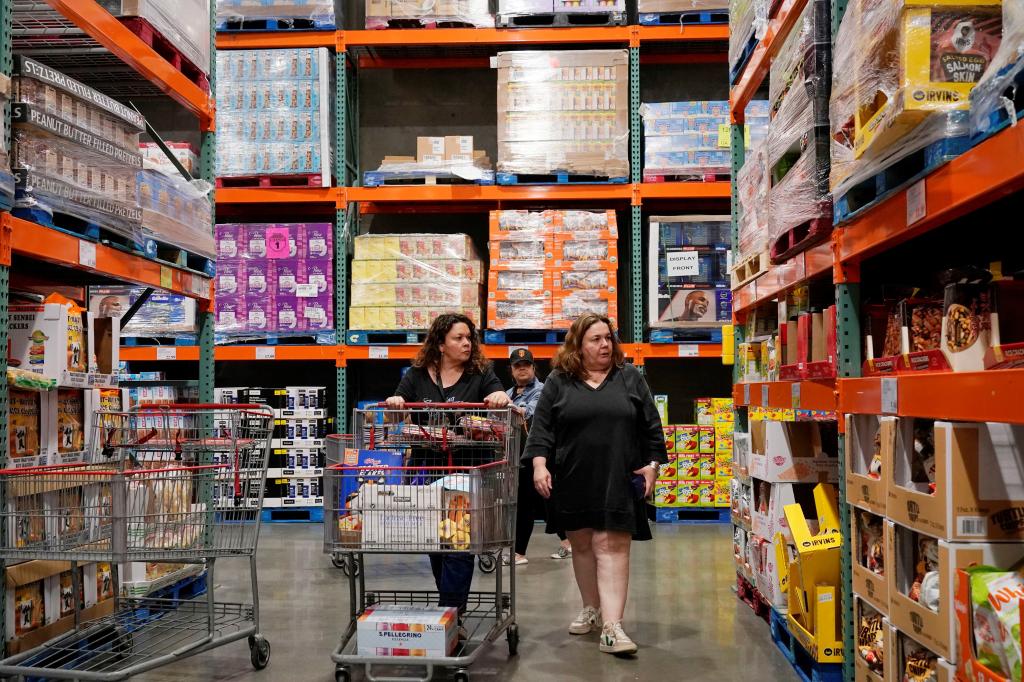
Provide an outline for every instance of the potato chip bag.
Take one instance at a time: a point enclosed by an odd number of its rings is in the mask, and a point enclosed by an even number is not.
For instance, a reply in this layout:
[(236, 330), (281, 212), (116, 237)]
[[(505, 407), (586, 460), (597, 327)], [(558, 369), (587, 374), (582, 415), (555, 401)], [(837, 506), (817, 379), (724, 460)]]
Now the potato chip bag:
[(1003, 571), (989, 566), (976, 566), (965, 569), (970, 576), (970, 591), (973, 610), (975, 646), (978, 661), (993, 671), (1004, 675), (1014, 682), (1021, 682), (1021, 660), (1020, 601), (1024, 596), (1024, 577), (1020, 573)]

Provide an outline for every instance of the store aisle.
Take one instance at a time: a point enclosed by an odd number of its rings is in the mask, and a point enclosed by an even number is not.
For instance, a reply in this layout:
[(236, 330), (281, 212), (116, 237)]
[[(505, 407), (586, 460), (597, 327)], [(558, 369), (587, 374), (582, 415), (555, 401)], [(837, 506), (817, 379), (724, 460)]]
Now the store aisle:
[[(768, 637), (768, 629), (730, 590), (735, 580), (729, 526), (656, 527), (656, 541), (634, 545), (632, 589), (626, 621), (627, 630), (641, 646), (636, 660), (622, 660), (597, 652), (597, 634), (573, 638), (565, 629), (579, 605), (569, 562), (548, 560), (558, 540), (536, 532), (530, 548), (531, 563), (519, 571), (519, 617), (522, 639), (519, 656), (509, 660), (504, 639), (470, 670), (474, 680), (714, 680), (763, 679), (781, 682), (798, 679)], [(192, 680), (333, 681), (333, 665), (328, 658), (348, 617), (347, 580), (321, 553), (322, 529), (320, 525), (270, 525), (262, 528), (260, 555), (263, 630), (273, 646), (271, 665), (263, 672), (253, 672), (245, 643), (235, 643), (135, 679), (166, 682)], [(432, 585), (425, 556), (383, 558), (368, 567), (371, 575), (379, 576), (378, 589)], [(220, 562), (217, 577), (225, 598), (240, 598), (234, 586), (243, 584), (242, 563)], [(487, 584), (478, 572), (474, 586)]]

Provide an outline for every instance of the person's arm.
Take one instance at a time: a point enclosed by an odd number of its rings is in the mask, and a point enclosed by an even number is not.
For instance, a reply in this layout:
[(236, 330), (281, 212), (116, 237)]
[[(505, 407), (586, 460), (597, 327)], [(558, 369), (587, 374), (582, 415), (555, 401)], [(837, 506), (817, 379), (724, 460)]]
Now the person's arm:
[(528, 423), (533, 418), (541, 395), (543, 391), (543, 384), (542, 387), (531, 392), (523, 406), (523, 414), (524, 418)]
[(560, 382), (559, 377), (551, 376), (544, 385), (533, 413), (531, 426), (523, 456), (525, 466), (532, 467), (534, 484), (537, 491), (545, 499), (551, 496), (552, 480), (547, 464), (548, 458), (554, 456), (555, 442), (555, 424), (554, 405), (559, 396)]
[(508, 406), (512, 403), (501, 382), (495, 374), (492, 367), (488, 367), (482, 377), (480, 393), (481, 395), (481, 401), (491, 408), (500, 408)]

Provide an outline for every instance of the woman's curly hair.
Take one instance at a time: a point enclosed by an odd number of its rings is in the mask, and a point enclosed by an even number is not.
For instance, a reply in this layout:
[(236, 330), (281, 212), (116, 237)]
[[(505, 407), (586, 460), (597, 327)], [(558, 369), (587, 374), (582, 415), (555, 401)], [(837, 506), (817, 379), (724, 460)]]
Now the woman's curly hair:
[(441, 313), (433, 322), (428, 332), (427, 337), (412, 363), (414, 367), (439, 369), (442, 357), (440, 348), (444, 343), (447, 335), (454, 325), (461, 323), (467, 325), (470, 333), (471, 345), (471, 353), (465, 371), (470, 374), (475, 373), (482, 374), (490, 367), (491, 361), (485, 357), (481, 348), (479, 335), (474, 323), (468, 316), (458, 313)]

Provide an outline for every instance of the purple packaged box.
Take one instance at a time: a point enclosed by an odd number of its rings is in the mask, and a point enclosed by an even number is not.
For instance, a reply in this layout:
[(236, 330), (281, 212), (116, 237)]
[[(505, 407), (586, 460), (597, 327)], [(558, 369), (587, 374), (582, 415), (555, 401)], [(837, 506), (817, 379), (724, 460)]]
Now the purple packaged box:
[(321, 259), (314, 259), (304, 261), (304, 273), (300, 274), (300, 278), (297, 283), (316, 283), (317, 294), (321, 294), (333, 291), (333, 274), (334, 272), (333, 261)]
[(274, 320), (274, 301), (272, 296), (266, 295), (248, 295), (244, 298), (245, 304), (245, 331), (254, 332), (266, 332), (271, 331)]
[(246, 264), (246, 281), (245, 294), (251, 296), (264, 296), (270, 293), (272, 264), (268, 261), (264, 260), (250, 260)]
[(271, 275), (275, 293), (294, 296), (296, 293), (296, 286), (299, 281), (299, 275), (301, 270), (304, 278), (304, 266), (303, 261), (296, 259), (278, 259), (271, 262), (272, 273)]
[(271, 331), (285, 333), (306, 330), (306, 323), (301, 314), (300, 300), (293, 296), (283, 295), (276, 295), (274, 299), (275, 316)]
[(329, 292), (313, 298), (307, 298), (299, 299), (302, 312), (303, 319), (306, 324), (306, 329), (310, 331), (332, 330), (334, 325), (333, 316), (333, 294)]
[(267, 224), (247, 224), (241, 226), (240, 233), (240, 237), (242, 251), (241, 253), (242, 257), (253, 259), (265, 259), (267, 255), (266, 240), (266, 232)]
[(241, 228), (240, 224), (220, 224), (216, 225), (217, 254), (218, 260), (238, 258), (242, 257), (242, 246), (240, 242)]
[(215, 281), (215, 294), (218, 300), (225, 296), (244, 296), (247, 290), (247, 278), (246, 261), (239, 259), (222, 259), (217, 262), (217, 275)]
[(309, 259), (325, 258), (330, 259), (333, 253), (333, 226), (329, 223), (308, 223), (301, 226), (300, 237), (299, 257)]
[(243, 297), (232, 297), (216, 297), (216, 331), (220, 333), (236, 333), (245, 330), (245, 301)]

